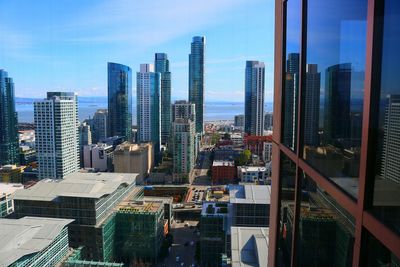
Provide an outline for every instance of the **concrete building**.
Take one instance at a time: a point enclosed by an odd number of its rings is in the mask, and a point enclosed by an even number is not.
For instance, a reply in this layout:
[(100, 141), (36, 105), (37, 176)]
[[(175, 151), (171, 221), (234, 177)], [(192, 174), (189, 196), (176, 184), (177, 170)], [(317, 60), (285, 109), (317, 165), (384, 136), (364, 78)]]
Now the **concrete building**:
[(242, 146), (243, 144), (243, 135), (240, 133), (232, 133), (230, 136), (230, 140), (232, 141), (234, 145), (238, 146)]
[(263, 146), (264, 146), (263, 150), (263, 154), (262, 158), (265, 163), (271, 162), (272, 160), (272, 142), (264, 142)]
[(151, 64), (140, 64), (140, 72), (137, 72), (137, 123), (139, 132), (138, 137), (138, 142), (152, 142), (155, 156), (159, 158), (161, 139), (161, 130), (160, 126), (161, 120), (160, 114), (161, 110), (160, 98), (161, 74), (157, 72), (154, 72), (154, 66)]
[(239, 115), (235, 115), (234, 118), (234, 126), (237, 127), (244, 127), (245, 123), (245, 115), (241, 114)]
[(238, 166), (237, 169), (237, 175), (240, 182), (251, 183), (265, 184), (269, 184), (270, 180), (269, 173), (266, 167), (252, 166)]
[(195, 164), (195, 123), (189, 119), (175, 119), (172, 125), (172, 139), (173, 167), (173, 180), (176, 182), (188, 182), (189, 175)]
[(265, 113), (264, 118), (264, 130), (271, 131), (273, 130), (273, 113), (267, 112), (269, 113)]
[(27, 189), (16, 191), (14, 195), (15, 217), (20, 218), (26, 216), (47, 217), (56, 218), (73, 219), (74, 221), (69, 227), (69, 240), (70, 246), (76, 248), (80, 246), (85, 246), (85, 258), (100, 261), (108, 261), (112, 259), (114, 255), (114, 243), (112, 227), (112, 215), (115, 207), (124, 199), (128, 196), (142, 195), (143, 189), (136, 187), (136, 174), (104, 173), (73, 173), (60, 180), (48, 179), (44, 179)]
[(211, 168), (212, 184), (226, 184), (233, 183), (236, 176), (236, 170), (235, 166), (234, 161), (218, 161), (214, 160)]
[(246, 61), (245, 80), (245, 132), (250, 135), (262, 136), (264, 129), (264, 102), (265, 80), (265, 66), (263, 62), (255, 61)]
[(88, 122), (86, 121), (85, 121), (80, 124), (78, 129), (79, 133), (79, 150), (80, 162), (80, 166), (83, 167), (84, 163), (84, 159), (83, 150), (84, 146), (93, 144), (92, 143), (92, 135), (91, 128)]
[(205, 59), (204, 55), (205, 49), (205, 36), (196, 36), (192, 38), (191, 48), (191, 52), (189, 55), (189, 102), (195, 104), (195, 113), (196, 133), (202, 134), (204, 130), (204, 124), (203, 120), (204, 112), (204, 78), (205, 70), (204, 72)]
[(132, 144), (125, 142), (124, 144), (118, 145), (114, 151), (114, 171), (120, 173), (138, 173), (137, 182), (139, 184), (143, 183), (143, 179), (149, 174), (152, 169), (154, 165), (154, 156), (153, 147), (151, 143)]
[(38, 164), (39, 164), (39, 179), (51, 178), (52, 179), (63, 179), (66, 175), (78, 171), (79, 167), (79, 143), (78, 128), (79, 124), (78, 117), (78, 111), (77, 94), (70, 92), (47, 92), (47, 99), (34, 101), (35, 138)]
[(92, 120), (91, 127), (92, 125), (92, 143), (96, 144), (97, 143), (101, 140), (107, 137), (107, 133), (108, 115), (108, 110), (106, 109), (98, 109), (94, 114)]
[(39, 267), (50, 267), (55, 266), (60, 263), (63, 258), (66, 257), (69, 251), (68, 234), (68, 225), (74, 220), (67, 219), (41, 218), (31, 217), (26, 217), (19, 219), (0, 219), (0, 240), (2, 240), (0, 247), (0, 266), (16, 266)]
[(24, 187), (22, 184), (10, 183), (0, 183), (0, 218), (3, 218), (14, 212), (14, 202), (13, 197), (14, 193), (18, 190), (24, 189)]
[(0, 169), (0, 182), (7, 183), (21, 183), (22, 181), (22, 175), (24, 168), (25, 167), (13, 165), (6, 165), (1, 168)]
[(19, 155), (20, 165), (29, 165), (27, 164), (37, 161), (36, 150), (29, 146), (23, 145), (22, 144), (19, 148)]
[(96, 171), (105, 172), (111, 172), (114, 170), (113, 163), (114, 154), (113, 153), (114, 150), (112, 145), (108, 145), (103, 143), (99, 143), (97, 144), (87, 145), (83, 147), (83, 163), (84, 163), (83, 167), (93, 169)]
[(245, 149), (249, 150), (254, 154), (261, 158), (264, 158), (264, 148), (265, 148), (264, 144), (267, 143), (271, 143), (272, 141), (272, 136), (245, 136), (244, 139), (244, 143)]
[(194, 122), (195, 122), (196, 117), (195, 108), (195, 104), (189, 102), (185, 100), (177, 100), (172, 106), (172, 121), (176, 120), (177, 119), (189, 119)]

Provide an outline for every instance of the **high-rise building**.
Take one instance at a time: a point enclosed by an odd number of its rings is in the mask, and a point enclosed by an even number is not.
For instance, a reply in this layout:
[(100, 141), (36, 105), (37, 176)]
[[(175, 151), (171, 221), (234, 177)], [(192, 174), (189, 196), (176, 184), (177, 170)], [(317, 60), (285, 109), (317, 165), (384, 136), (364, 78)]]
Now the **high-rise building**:
[(400, 55), (397, 50), (400, 45), (400, 2), (395, 0), (378, 1), (316, 0), (276, 1), (274, 91), (274, 129), (272, 137), (272, 175), (268, 257), (268, 266), (354, 266), (400, 266), (400, 204), (398, 196), (400, 191), (400, 171), (398, 160), (400, 149), (400, 76), (397, 72)]
[(235, 115), (234, 118), (234, 126), (237, 127), (244, 127), (245, 123), (245, 117), (242, 113), (241, 115)]
[(160, 151), (160, 135), (161, 131), (160, 126), (160, 96), (161, 78), (161, 74), (157, 72), (154, 72), (154, 66), (151, 64), (140, 64), (140, 72), (137, 72), (137, 121), (139, 131), (138, 138), (139, 142), (153, 142), (155, 157), (157, 158)]
[(246, 61), (245, 80), (245, 132), (250, 135), (262, 136), (264, 129), (264, 101), (265, 79), (265, 66), (263, 62), (255, 61)]
[(70, 92), (47, 92), (47, 99), (34, 101), (34, 113), (36, 148), (39, 167), (39, 179), (49, 178), (56, 179), (62, 179), (68, 174), (78, 171), (79, 167), (79, 141), (78, 128), (79, 124), (78, 117), (78, 113), (77, 94)]
[(80, 124), (78, 128), (79, 136), (79, 148), (80, 162), (80, 166), (83, 167), (84, 165), (84, 159), (83, 150), (84, 146), (92, 144), (92, 135), (91, 126), (90, 126), (88, 121), (85, 120), (85, 121)]
[(14, 84), (12, 78), (8, 77), (8, 73), (5, 71), (0, 69), (0, 165), (15, 164), (19, 162), (19, 148), (18, 129), (18, 125), (17, 114), (15, 109), (14, 88)]
[(121, 64), (108, 62), (108, 67), (108, 136), (122, 136), (127, 141), (131, 141), (132, 137), (132, 75), (131, 68)]
[(94, 113), (91, 124), (92, 128), (92, 141), (93, 143), (97, 143), (101, 140), (107, 137), (107, 126), (108, 110), (106, 109), (99, 109)]
[(388, 102), (386, 107), (384, 125), (383, 127), (384, 131), (383, 141), (382, 162), (382, 179), (388, 179), (400, 185), (400, 165), (398, 161), (400, 152), (400, 95), (388, 95), (387, 100)]
[(196, 137), (195, 129), (195, 125), (193, 121), (189, 119), (177, 118), (172, 124), (172, 139), (173, 144), (172, 148), (173, 156), (173, 166), (174, 180), (181, 182), (187, 182), (188, 176), (191, 171), (194, 167), (195, 161), (195, 135)]
[(171, 130), (171, 74), (169, 70), (169, 61), (166, 53), (155, 53), (155, 72), (159, 72), (161, 75), (161, 90), (160, 88), (161, 99), (161, 143), (165, 144), (168, 142)]
[(187, 102), (186, 100), (177, 100), (172, 106), (172, 121), (176, 120), (177, 119), (189, 119), (194, 122), (196, 117), (195, 114), (195, 104)]
[(272, 131), (273, 127), (273, 113), (267, 112), (269, 113), (265, 113), (264, 118), (264, 129), (268, 131)]
[(319, 136), (318, 135), (319, 124), (320, 88), (320, 83), (321, 75), (316, 64), (308, 64), (306, 67), (306, 82), (304, 104), (305, 127), (304, 128), (304, 145), (314, 146), (318, 145)]
[(204, 60), (205, 42), (205, 37), (195, 36), (192, 41), (191, 46), (191, 52), (189, 55), (189, 102), (195, 104), (196, 116), (196, 121), (195, 119), (196, 127), (196, 133), (203, 133), (204, 127), (204, 123), (203, 119), (204, 113), (204, 67), (205, 58)]

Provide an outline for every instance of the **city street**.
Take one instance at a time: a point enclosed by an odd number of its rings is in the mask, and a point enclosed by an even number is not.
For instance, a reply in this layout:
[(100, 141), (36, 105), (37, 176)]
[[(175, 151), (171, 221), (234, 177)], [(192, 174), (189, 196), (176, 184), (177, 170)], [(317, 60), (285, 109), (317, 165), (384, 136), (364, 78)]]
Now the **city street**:
[(211, 178), (207, 176), (207, 173), (211, 166), (211, 159), (210, 161), (211, 152), (209, 151), (200, 151), (198, 155), (198, 159), (197, 159), (195, 167), (191, 174), (194, 176), (191, 180), (192, 182), (193, 180), (192, 185), (210, 185), (211, 183)]
[[(174, 237), (174, 241), (168, 256), (164, 260), (157, 265), (158, 267), (169, 266), (192, 266), (192, 264), (195, 264), (194, 255), (195, 255), (196, 241), (199, 239), (195, 233), (196, 228), (194, 227), (199, 221), (185, 221), (181, 223), (178, 223), (174, 221), (171, 228), (171, 233)], [(186, 222), (190, 225), (185, 226)], [(177, 263), (177, 256), (179, 259)]]

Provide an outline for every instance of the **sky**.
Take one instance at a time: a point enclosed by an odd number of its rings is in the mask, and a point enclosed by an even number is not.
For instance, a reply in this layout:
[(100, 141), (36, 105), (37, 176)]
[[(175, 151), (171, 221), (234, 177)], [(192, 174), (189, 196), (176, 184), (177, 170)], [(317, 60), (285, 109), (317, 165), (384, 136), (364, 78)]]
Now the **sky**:
[(47, 91), (75, 91), (81, 96), (107, 96), (107, 62), (115, 62), (131, 66), (133, 73), (133, 95), (136, 95), (136, 74), (141, 63), (153, 63), (155, 52), (164, 52), (168, 54), (172, 76), (172, 99), (187, 99), (188, 91), (188, 56), (193, 36), (206, 36), (205, 67), (205, 102), (224, 101), (244, 102), (244, 73), (246, 60), (259, 60), (264, 62), (266, 67), (266, 77), (265, 100), (270, 103), (273, 97), (274, 7), (274, 0), (100, 0), (96, 1), (92, 0), (20, 0), (16, 1), (0, 0), (0, 69), (5, 69), (14, 80), (16, 97), (44, 98)]

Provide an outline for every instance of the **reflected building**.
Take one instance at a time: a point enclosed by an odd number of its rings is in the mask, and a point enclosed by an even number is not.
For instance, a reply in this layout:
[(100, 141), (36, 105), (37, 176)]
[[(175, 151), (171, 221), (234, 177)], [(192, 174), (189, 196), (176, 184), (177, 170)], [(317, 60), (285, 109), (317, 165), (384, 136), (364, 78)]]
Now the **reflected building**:
[(161, 97), (161, 144), (166, 144), (169, 138), (171, 130), (171, 73), (169, 70), (169, 62), (168, 57), (166, 53), (155, 53), (155, 72), (159, 72), (161, 75), (161, 87), (160, 91)]
[(320, 86), (321, 73), (318, 72), (318, 68), (317, 64), (307, 64), (306, 69), (306, 81), (304, 97), (304, 145), (313, 146), (317, 146), (319, 143), (319, 138), (318, 134), (319, 124)]
[(13, 79), (9, 77), (7, 72), (0, 69), (0, 165), (15, 164), (19, 162), (19, 147), (18, 128), (18, 124), (17, 113), (15, 109), (14, 86)]
[(106, 138), (107, 136), (107, 126), (108, 110), (106, 109), (98, 109), (95, 113), (91, 122), (92, 132), (92, 140), (94, 144), (98, 143), (101, 140)]
[(121, 64), (108, 62), (108, 67), (108, 136), (122, 136), (127, 141), (131, 141), (132, 137), (132, 75), (131, 68)]
[(264, 129), (264, 101), (265, 79), (265, 66), (263, 62), (257, 61), (246, 61), (245, 78), (245, 132), (250, 135), (262, 136)]

